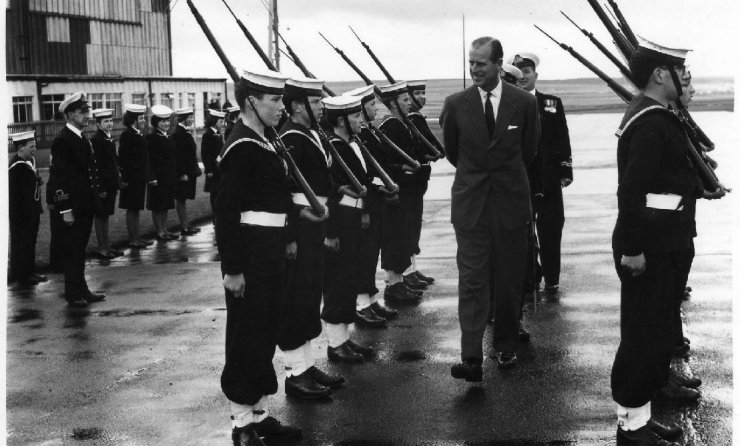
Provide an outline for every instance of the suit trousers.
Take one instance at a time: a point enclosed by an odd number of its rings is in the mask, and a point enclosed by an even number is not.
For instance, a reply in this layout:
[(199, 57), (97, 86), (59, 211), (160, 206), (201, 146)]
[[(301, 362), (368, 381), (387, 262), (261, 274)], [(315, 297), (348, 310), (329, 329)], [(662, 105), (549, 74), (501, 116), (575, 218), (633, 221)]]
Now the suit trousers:
[(505, 210), (497, 209), (494, 197), (489, 194), (479, 221), (472, 230), (464, 230), (455, 226), (455, 232), (458, 246), (457, 255), (457, 262), (459, 273), (459, 303), (458, 307), (459, 319), (462, 335), (461, 341), (462, 359), (473, 358), (482, 359), (482, 342), (491, 303), (490, 287), (493, 286), (493, 302), (495, 318), (493, 333), (493, 344), (496, 351), (512, 352), (516, 350), (518, 339), (518, 330), (527, 248), (527, 225), (508, 230), (502, 223), (501, 215)]
[(340, 247), (338, 252), (326, 250), (325, 255), (324, 303), (321, 318), (328, 323), (335, 324), (348, 324), (354, 322), (358, 287), (357, 283), (359, 268), (358, 256), (362, 234), (361, 223), (361, 210), (339, 205), (331, 216), (339, 220), (337, 235), (339, 239)]
[(554, 285), (559, 284), (559, 280), (561, 265), (561, 241), (565, 218), (564, 217), (564, 210), (562, 189), (558, 184), (548, 188), (545, 191), (541, 206), (537, 215), (537, 219), (536, 224), (540, 249), (539, 255), (541, 260), (542, 270), (546, 285)]
[(621, 255), (615, 252), (614, 257), (615, 266), (621, 282), (621, 306), (620, 325), (621, 339), (614, 361), (611, 373), (612, 396), (615, 402), (624, 407), (639, 407), (650, 401), (654, 390), (660, 389), (667, 383), (670, 363), (670, 342), (673, 325), (673, 317), (672, 310), (676, 301), (676, 285), (680, 282), (682, 255), (680, 251), (663, 253), (646, 253), (646, 270), (636, 278), (620, 265)]
[(383, 194), (377, 191), (368, 191), (368, 195), (366, 199), (366, 211), (370, 218), (370, 226), (362, 232), (360, 243), (359, 260), (359, 268), (358, 293), (369, 293), (371, 296), (377, 294), (379, 290), (376, 286), (375, 281), (376, 273), (381, 246), (381, 242), (383, 230), (383, 204), (385, 200)]
[(9, 281), (26, 279), (34, 273), (35, 267), (35, 249), (40, 221), (40, 214), (36, 213), (27, 221), (10, 221), (10, 247), (9, 270)]
[(64, 264), (65, 294), (66, 299), (69, 301), (86, 297), (90, 293), (85, 277), (85, 271), (86, 249), (92, 231), (93, 219), (93, 214), (83, 214), (79, 215), (74, 215), (74, 223), (68, 227), (65, 223), (61, 233), (64, 245), (63, 255), (65, 256)]

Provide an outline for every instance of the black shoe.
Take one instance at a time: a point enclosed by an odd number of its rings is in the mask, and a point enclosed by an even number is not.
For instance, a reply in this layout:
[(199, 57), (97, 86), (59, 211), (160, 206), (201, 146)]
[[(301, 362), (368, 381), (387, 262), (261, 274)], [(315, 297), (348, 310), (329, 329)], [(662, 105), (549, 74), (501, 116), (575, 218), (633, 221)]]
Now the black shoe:
[(28, 276), (18, 280), (19, 285), (28, 286), (36, 285), (40, 282), (33, 275), (29, 275), (31, 276)]
[(384, 298), (387, 302), (408, 303), (414, 304), (419, 302), (420, 296), (407, 292), (406, 288), (402, 281), (391, 285), (386, 286), (384, 293)]
[(180, 232), (181, 235), (184, 236), (194, 235), (198, 233), (197, 231), (196, 231), (192, 228), (185, 228), (187, 229), (182, 229)]
[(155, 237), (155, 239), (159, 242), (167, 242), (173, 239), (171, 238), (170, 238), (168, 234), (157, 234)]
[(548, 294), (556, 294), (559, 290), (559, 286), (558, 284), (550, 285), (546, 284), (544, 288), (544, 292)]
[(71, 299), (67, 299), (67, 304), (69, 307), (78, 308), (83, 308), (88, 306), (88, 302), (86, 299), (82, 298), (75, 298)]
[(660, 437), (665, 440), (672, 441), (678, 440), (681, 436), (683, 434), (683, 430), (680, 426), (676, 425), (665, 426), (657, 422), (650, 418), (647, 423), (647, 428)]
[(38, 282), (44, 282), (48, 281), (48, 280), (47, 276), (40, 274), (33, 273), (31, 276), (32, 277)]
[(123, 251), (116, 249), (110, 249), (110, 252), (116, 256), (117, 257), (122, 256), (124, 255), (124, 251)]
[(139, 239), (135, 242), (141, 244), (142, 244), (145, 246), (149, 246), (153, 244), (154, 242), (150, 240), (140, 239)]
[(330, 389), (316, 382), (307, 371), (305, 371), (299, 375), (291, 376), (285, 378), (285, 391), (287, 395), (289, 395), (305, 399), (313, 399), (324, 398), (330, 395)]
[(696, 402), (702, 394), (697, 390), (685, 387), (669, 381), (669, 383), (657, 392), (657, 396), (665, 400), (669, 400), (678, 404), (691, 403)]
[(399, 315), (398, 311), (387, 307), (382, 305), (376, 301), (369, 307), (373, 309), (375, 314), (387, 320), (392, 320), (397, 319)]
[(521, 321), (519, 322), (518, 335), (519, 341), (524, 342), (529, 342), (531, 337), (530, 333), (525, 329), (522, 322)]
[(435, 283), (435, 279), (433, 277), (427, 276), (423, 274), (419, 271), (416, 271), (414, 274), (418, 279), (428, 283), (429, 284)]
[(407, 293), (413, 296), (416, 296), (420, 298), (423, 296), (424, 291), (419, 289), (419, 290), (414, 289), (410, 287), (404, 283), (404, 287), (405, 287)]
[(414, 275), (409, 275), (403, 276), (403, 281), (409, 288), (414, 289), (425, 289), (428, 287), (428, 283), (419, 279)]
[(517, 357), (515, 352), (498, 352), (495, 356), (495, 360), (499, 369), (508, 369), (512, 368), (516, 365), (517, 361)]
[(268, 416), (263, 420), (257, 423), (251, 423), (247, 426), (251, 426), (258, 435), (266, 439), (283, 439), (299, 437), (301, 434), (301, 429), (293, 426), (284, 425), (272, 416)]
[(347, 340), (345, 343), (349, 348), (363, 356), (369, 356), (374, 353), (374, 349), (369, 346), (357, 343), (351, 340)]
[(86, 295), (85, 300), (89, 303), (93, 303), (97, 302), (104, 301), (106, 297), (104, 294), (96, 294), (91, 292)]
[(682, 299), (685, 301), (689, 300), (691, 296), (692, 289), (690, 286), (686, 286), (683, 292)]
[(673, 443), (662, 439), (652, 431), (646, 425), (634, 431), (625, 431), (618, 427), (616, 438), (616, 442), (617, 446), (680, 446), (676, 443)]
[(336, 389), (341, 387), (345, 383), (345, 379), (340, 375), (332, 375), (325, 372), (321, 370), (314, 366), (312, 366), (306, 371), (312, 379), (318, 383), (331, 389)]
[(475, 358), (469, 358), (459, 364), (456, 364), (451, 367), (451, 376), (456, 379), (464, 379), (469, 382), (482, 382), (482, 372), (481, 359)]
[(350, 348), (346, 342), (341, 345), (337, 347), (327, 347), (328, 358), (330, 361), (352, 363), (361, 363), (365, 361), (364, 357), (359, 353)]
[(370, 328), (386, 328), (386, 320), (376, 314), (371, 307), (367, 307), (361, 310), (356, 311), (356, 315), (355, 322), (359, 326)]
[(696, 389), (702, 385), (702, 380), (694, 376), (688, 377), (674, 375), (669, 379), (676, 385), (685, 387), (691, 389)]
[(255, 423), (253, 423), (243, 427), (236, 427), (232, 429), (232, 438), (233, 446), (265, 446), (265, 444), (260, 437), (256, 432), (253, 427)]
[(684, 342), (683, 344), (677, 346), (672, 349), (672, 356), (677, 357), (684, 357), (688, 354), (690, 350), (690, 346), (688, 343)]

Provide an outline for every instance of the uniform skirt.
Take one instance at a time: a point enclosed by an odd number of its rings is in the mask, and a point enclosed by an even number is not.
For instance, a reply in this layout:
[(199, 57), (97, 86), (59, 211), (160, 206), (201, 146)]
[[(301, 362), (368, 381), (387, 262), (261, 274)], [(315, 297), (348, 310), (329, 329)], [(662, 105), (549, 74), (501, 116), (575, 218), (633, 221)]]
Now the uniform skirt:
[(165, 211), (174, 208), (174, 201), (175, 197), (174, 190), (175, 186), (171, 184), (159, 184), (155, 186), (151, 185), (147, 185), (147, 209), (151, 211)]
[(176, 185), (175, 190), (175, 198), (180, 201), (188, 199), (194, 199), (196, 190), (196, 179), (192, 178), (185, 181), (179, 180)]
[(145, 206), (145, 198), (147, 186), (146, 181), (141, 181), (139, 182), (134, 182), (128, 183), (127, 187), (121, 189), (119, 203), (119, 208), (130, 210), (143, 210)]
[(117, 195), (117, 190), (107, 191), (106, 197), (100, 199), (100, 208), (96, 212), (96, 217), (109, 216), (114, 214), (115, 203)]

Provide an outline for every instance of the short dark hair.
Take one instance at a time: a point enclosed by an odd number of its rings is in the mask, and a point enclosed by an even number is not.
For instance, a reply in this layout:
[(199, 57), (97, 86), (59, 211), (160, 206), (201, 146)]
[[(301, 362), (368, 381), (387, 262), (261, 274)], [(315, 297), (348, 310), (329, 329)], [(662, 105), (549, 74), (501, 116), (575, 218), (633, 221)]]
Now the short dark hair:
[(15, 150), (16, 151), (20, 150), (23, 147), (32, 141), (36, 141), (34, 140), (36, 139), (32, 138), (31, 139), (27, 139), (22, 141), (13, 141), (12, 143)]
[(208, 114), (204, 122), (205, 126), (210, 127), (211, 127), (215, 126), (218, 120), (223, 118), (221, 118), (217, 117), (211, 114)]
[(138, 114), (136, 114), (126, 111), (123, 116), (123, 125), (127, 127), (132, 125), (138, 121)]
[(298, 93), (291, 89), (286, 89), (282, 97), (282, 101), (288, 114), (291, 115), (293, 114), (293, 109), (292, 102), (296, 101), (302, 104), (305, 103), (306, 96)]
[(635, 52), (628, 63), (633, 82), (638, 89), (644, 90), (647, 85), (654, 70), (661, 64), (653, 58), (637, 52)]
[(189, 113), (189, 114), (180, 115), (176, 115), (176, 118), (179, 123), (184, 122), (187, 118), (188, 116), (193, 115)]
[(491, 49), (490, 54), (490, 59), (494, 63), (503, 58), (503, 51), (502, 46), (499, 40), (489, 36), (484, 36), (476, 39), (471, 43), (471, 47), (476, 49), (480, 47), (485, 45), (489, 45)]
[(234, 90), (234, 94), (237, 104), (242, 112), (246, 111), (244, 110), (245, 102), (249, 96), (253, 96), (260, 100), (264, 97), (265, 93), (253, 89), (249, 87), (244, 79), (240, 79), (235, 85)]
[(169, 120), (169, 118), (161, 118), (155, 115), (152, 115), (150, 121), (151, 125), (156, 129), (157, 129), (158, 123), (165, 120)]
[(339, 118), (342, 116), (337, 111), (331, 110), (327, 110), (325, 116), (327, 122), (333, 127), (337, 127), (339, 123)]

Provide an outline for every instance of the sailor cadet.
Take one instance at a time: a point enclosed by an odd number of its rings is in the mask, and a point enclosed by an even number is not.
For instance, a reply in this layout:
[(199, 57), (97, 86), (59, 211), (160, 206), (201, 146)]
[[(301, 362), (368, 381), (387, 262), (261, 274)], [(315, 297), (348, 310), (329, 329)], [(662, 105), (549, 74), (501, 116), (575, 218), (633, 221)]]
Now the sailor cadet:
[(28, 131), (9, 135), (16, 153), (11, 157), (8, 174), (8, 209), (10, 236), (10, 248), (8, 282), (17, 281), (23, 285), (33, 285), (48, 280), (45, 276), (35, 273), (35, 248), (40, 221), (40, 216), (43, 212), (40, 195), (40, 187), (42, 182), (36, 168), (35, 154), (36, 150), (35, 131)]
[[(364, 199), (360, 197), (360, 191), (354, 190), (346, 173), (334, 162), (331, 172), (338, 199), (330, 208), (330, 217), (327, 223), (325, 265), (324, 305), (321, 316), (325, 323), (328, 337), (328, 358), (332, 361), (360, 363), (373, 353), (373, 349), (350, 339), (348, 326), (355, 321), (358, 289), (359, 264), (358, 257), (362, 233), (369, 224), (369, 217), (364, 208)], [(323, 99), (328, 123), (334, 129), (330, 139), (338, 154), (345, 162), (360, 184), (366, 188), (371, 184), (371, 175), (368, 168), (368, 163), (354, 137), (359, 130), (360, 123), (361, 99), (351, 96), (338, 96)]]
[(175, 156), (178, 180), (175, 189), (176, 211), (180, 221), (181, 235), (193, 235), (201, 230), (190, 225), (188, 218), (186, 201), (195, 199), (197, 177), (203, 175), (198, 163), (195, 139), (190, 131), (195, 121), (194, 111), (191, 106), (174, 110), (178, 123), (172, 136), (175, 147)]
[(94, 215), (99, 208), (99, 180), (92, 147), (89, 140), (81, 133), (88, 123), (90, 109), (85, 92), (77, 92), (65, 98), (59, 107), (59, 112), (66, 116), (67, 123), (52, 142), (50, 174), (47, 188), (51, 189), (54, 208), (52, 212), (60, 216), (64, 225), (60, 234), (64, 250), (65, 297), (70, 307), (85, 307), (90, 303), (105, 300), (105, 295), (95, 294), (90, 291), (85, 278), (85, 251), (91, 233)]
[(120, 187), (120, 175), (115, 142), (111, 134), (114, 125), (113, 120), (113, 109), (102, 108), (91, 111), (92, 115), (96, 122), (98, 129), (91, 139), (95, 160), (98, 170), (100, 185), (100, 208), (96, 213), (94, 219), (94, 227), (98, 246), (92, 250), (102, 258), (111, 258), (122, 255), (122, 251), (111, 248), (109, 234), (109, 217), (114, 214), (115, 204), (118, 191)]
[[(369, 226), (364, 230), (360, 241), (358, 286), (356, 322), (358, 326), (373, 327), (381, 327), (386, 326), (386, 321), (398, 318), (398, 311), (387, 307), (378, 300), (379, 292), (375, 282), (376, 272), (380, 252), (383, 229), (383, 204), (386, 200), (398, 202), (398, 193), (388, 194), (376, 171), (372, 170), (372, 186), (368, 187), (368, 191), (365, 201), (365, 210), (369, 217)], [(362, 107), (361, 114), (362, 122), (358, 136), (363, 144), (384, 170), (388, 171), (385, 161), (385, 151), (382, 147), (383, 143), (372, 132), (369, 127), (376, 118), (377, 109), (374, 91), (375, 85), (361, 87), (342, 94), (346, 96), (354, 96), (360, 98)]]
[(203, 134), (201, 142), (201, 161), (203, 162), (205, 174), (204, 191), (208, 193), (212, 212), (215, 217), (215, 201), (217, 193), (220, 174), (218, 169), (216, 160), (223, 146), (224, 140), (222, 133), (225, 125), (224, 122), (227, 112), (211, 109), (207, 109), (207, 116), (205, 122), (206, 129)]
[(147, 183), (155, 180), (149, 161), (148, 149), (142, 131), (146, 125), (146, 106), (137, 104), (125, 104), (123, 108), (124, 112), (123, 121), (124, 129), (120, 135), (118, 151), (118, 160), (120, 172), (121, 188), (119, 203), (119, 208), (126, 210), (126, 223), (128, 234), (128, 246), (135, 249), (146, 247), (152, 243), (143, 239), (140, 234), (140, 211), (144, 209)]
[(169, 107), (162, 105), (156, 105), (151, 108), (152, 114), (150, 122), (154, 130), (145, 137), (149, 155), (149, 160), (154, 179), (148, 183), (146, 208), (151, 211), (156, 234), (156, 239), (161, 242), (165, 242), (179, 238), (176, 234), (167, 231), (168, 214), (169, 210), (174, 208), (175, 188), (178, 181), (177, 174), (177, 167), (175, 157), (175, 146), (168, 134), (170, 127), (170, 119), (173, 112)]
[(678, 100), (691, 79), (684, 61), (688, 50), (673, 49), (642, 40), (628, 64), (635, 84), (640, 91), (630, 103), (617, 132), (618, 215), (612, 239), (614, 261), (621, 283), (621, 338), (611, 373), (612, 397), (618, 405), (617, 445), (673, 445), (662, 439), (674, 439), (681, 435), (681, 428), (661, 426), (651, 419), (651, 401), (655, 394), (682, 402), (694, 401), (701, 395), (698, 391), (681, 386), (668, 380), (673, 330), (672, 309), (682, 282), (681, 263), (691, 245), (695, 200), (700, 197), (719, 198), (725, 190), (705, 191), (695, 168), (689, 158), (690, 143), (679, 119), (668, 109), (669, 103)]
[[(383, 227), (388, 229), (382, 233), (381, 256), (381, 268), (386, 272), (386, 287), (384, 291), (385, 302), (408, 303), (418, 303), (422, 292), (409, 289), (403, 279), (403, 272), (411, 266), (412, 247), (410, 242), (411, 236), (411, 224), (408, 220), (413, 191), (415, 168), (402, 155), (386, 147), (385, 156), (388, 173), (400, 188), (398, 203), (384, 201), (383, 216)], [(401, 115), (408, 114), (411, 106), (406, 82), (398, 82), (393, 84), (379, 87), (382, 101), (391, 113), (379, 124), (379, 130), (410, 157), (414, 156), (414, 142), (411, 132), (401, 119)]]
[(240, 112), (240, 108), (237, 106), (231, 106), (224, 109), (226, 113), (225, 121), (224, 140), (228, 139), (230, 133), (239, 117)]
[[(273, 360), (280, 326), (284, 268), (286, 252), (288, 214), (294, 210), (287, 166), (273, 142), (266, 138), (266, 134), (274, 135), (274, 129), (284, 110), (281, 99), (286, 78), (276, 72), (257, 73), (244, 71), (235, 85), (235, 98), (242, 112), (218, 158), (221, 175), (216, 203), (216, 232), (227, 310), (225, 363), (221, 378), (221, 388), (230, 402), (232, 418), (232, 437), (234, 445), (262, 444), (258, 437), (275, 438), (300, 436), (300, 429), (283, 425), (268, 414), (268, 396), (276, 393), (278, 386)], [(312, 211), (305, 209), (300, 212), (306, 219)]]
[[(286, 263), (286, 282), (287, 289), (281, 319), (278, 346), (284, 353), (286, 374), (285, 383), (286, 394), (308, 399), (327, 397), (333, 389), (340, 388), (344, 380), (341, 376), (328, 374), (315, 366), (312, 341), (320, 335), (322, 330), (321, 305), (324, 281), (324, 222), (309, 220), (298, 217), (299, 211), (310, 206), (305, 194), (301, 190), (298, 184), (291, 184), (291, 192), (294, 209), (289, 224), (295, 228), (290, 232), (296, 236), (291, 242), (295, 250), (295, 257)], [(332, 192), (330, 173), (332, 159), (329, 148), (325, 147), (314, 128), (316, 122), (322, 118), (323, 108), (321, 101), (323, 81), (301, 77), (287, 79), (282, 100), (288, 115), (280, 131), (281, 138), (307, 182), (324, 206)]]
[(511, 64), (507, 63), (503, 63), (501, 70), (501, 79), (510, 84), (517, 86), (521, 80), (523, 76), (521, 70), (515, 66)]
[(570, 185), (573, 180), (572, 162), (570, 140), (564, 109), (561, 99), (555, 96), (537, 91), (536, 86), (538, 75), (539, 58), (535, 54), (527, 52), (519, 52), (506, 61), (518, 68), (523, 73), (519, 85), (537, 97), (541, 126), (541, 135), (537, 156), (530, 166), (530, 171), (536, 168), (542, 171), (537, 175), (541, 182), (542, 197), (536, 192), (540, 187), (533, 187), (533, 207), (536, 214), (536, 223), (540, 257), (545, 284), (544, 291), (553, 294), (558, 292), (561, 266), (561, 244), (562, 232), (565, 220), (562, 189)]

